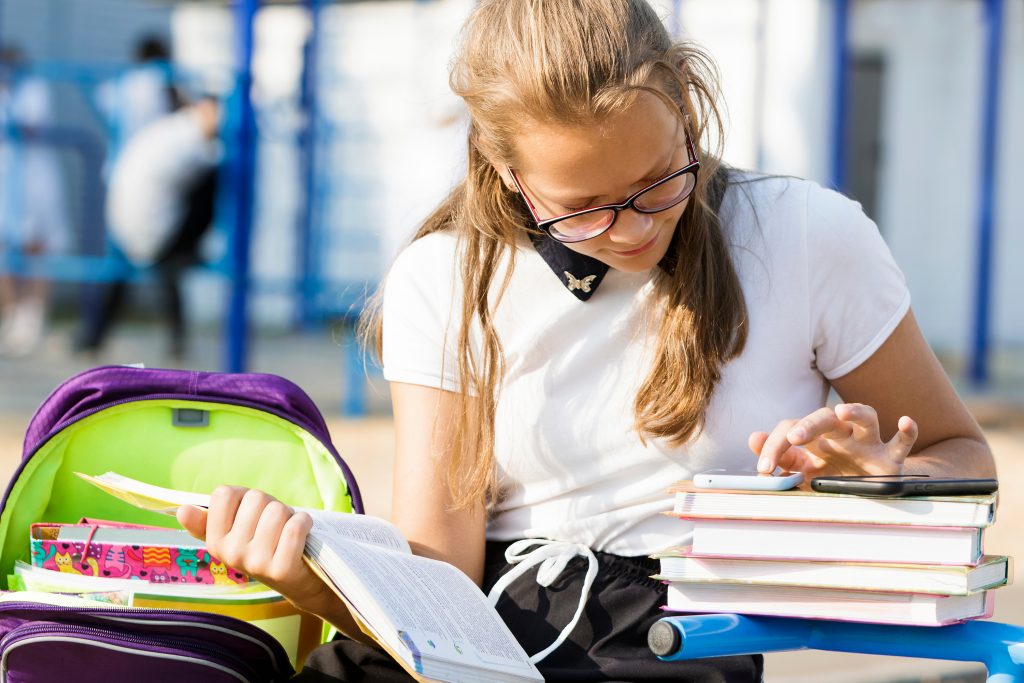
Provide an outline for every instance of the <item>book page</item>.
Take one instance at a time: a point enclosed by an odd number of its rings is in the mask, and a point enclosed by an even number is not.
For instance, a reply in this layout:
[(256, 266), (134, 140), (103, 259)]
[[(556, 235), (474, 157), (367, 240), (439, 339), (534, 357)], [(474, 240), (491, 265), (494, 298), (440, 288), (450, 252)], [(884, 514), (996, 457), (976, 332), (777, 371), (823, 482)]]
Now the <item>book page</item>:
[[(204, 508), (209, 507), (209, 496), (160, 487), (110, 472), (97, 476), (92, 476), (77, 472), (77, 476), (115, 497), (140, 508), (174, 515), (180, 505), (193, 505)], [(407, 553), (411, 551), (401, 532), (386, 520), (363, 515), (297, 508), (309, 514), (313, 520), (315, 530), (326, 538), (345, 538), (390, 548)]]
[(328, 545), (332, 545), (339, 539), (345, 539), (392, 549), (404, 553), (412, 553), (408, 543), (400, 531), (388, 521), (366, 515), (319, 511), (320, 510), (301, 509), (313, 519), (312, 533), (317, 533)]
[[(314, 547), (312, 555), (357, 610), (374, 621), (371, 615), (379, 611), (389, 622), (417, 662), (417, 670), (430, 676), (429, 660), (450, 665), (495, 670), (542, 680), (526, 654), (480, 590), (470, 579), (453, 565), (423, 557), (370, 547), (343, 539), (332, 539), (326, 547)], [(371, 623), (378, 630), (382, 624)]]
[(98, 476), (92, 476), (79, 472), (74, 472), (77, 476), (115, 497), (141, 509), (149, 510), (174, 515), (178, 507), (184, 505), (194, 505), (200, 507), (209, 507), (209, 495), (180, 491), (148, 484), (110, 471)]

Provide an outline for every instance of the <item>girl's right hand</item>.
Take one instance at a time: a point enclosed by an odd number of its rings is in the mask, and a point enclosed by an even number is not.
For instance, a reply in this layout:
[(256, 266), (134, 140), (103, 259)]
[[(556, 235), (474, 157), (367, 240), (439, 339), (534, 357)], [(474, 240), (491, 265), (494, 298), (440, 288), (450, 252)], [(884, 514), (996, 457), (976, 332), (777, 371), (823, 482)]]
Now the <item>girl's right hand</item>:
[(313, 522), (308, 514), (296, 511), (262, 491), (232, 486), (220, 486), (211, 494), (209, 510), (193, 506), (180, 506), (177, 512), (177, 520), (190, 534), (205, 541), (208, 553), (222, 562), (279, 592), (301, 610), (322, 615), (331, 610), (338, 599), (327, 585), (311, 571), (302, 559), (305, 540)]

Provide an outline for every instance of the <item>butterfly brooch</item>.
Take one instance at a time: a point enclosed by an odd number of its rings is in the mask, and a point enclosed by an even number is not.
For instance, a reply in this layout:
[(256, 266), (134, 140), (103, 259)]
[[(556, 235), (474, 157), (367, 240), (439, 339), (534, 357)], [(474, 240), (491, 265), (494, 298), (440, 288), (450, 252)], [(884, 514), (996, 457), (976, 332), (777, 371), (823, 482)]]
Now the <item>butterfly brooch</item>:
[(567, 283), (568, 291), (572, 292), (573, 290), (578, 289), (585, 293), (589, 293), (591, 290), (591, 285), (597, 276), (595, 275), (590, 275), (578, 280), (569, 271), (564, 271), (564, 273), (567, 278)]

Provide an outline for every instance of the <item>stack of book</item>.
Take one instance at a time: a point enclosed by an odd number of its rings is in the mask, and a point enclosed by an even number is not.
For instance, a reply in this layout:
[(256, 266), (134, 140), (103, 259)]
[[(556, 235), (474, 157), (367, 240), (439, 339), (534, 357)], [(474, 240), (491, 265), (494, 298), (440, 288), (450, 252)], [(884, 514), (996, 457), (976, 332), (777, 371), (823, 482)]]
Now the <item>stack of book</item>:
[(660, 560), (660, 578), (668, 583), (667, 610), (698, 613), (732, 613), (933, 626), (992, 616), (992, 589), (1006, 584), (1012, 574), (1009, 557), (983, 555), (982, 531), (994, 521), (997, 494), (982, 496), (875, 498), (797, 490), (777, 492), (708, 490), (694, 487), (691, 482), (680, 482), (669, 490), (675, 496), (674, 515), (694, 524), (691, 546), (671, 548), (654, 556)]

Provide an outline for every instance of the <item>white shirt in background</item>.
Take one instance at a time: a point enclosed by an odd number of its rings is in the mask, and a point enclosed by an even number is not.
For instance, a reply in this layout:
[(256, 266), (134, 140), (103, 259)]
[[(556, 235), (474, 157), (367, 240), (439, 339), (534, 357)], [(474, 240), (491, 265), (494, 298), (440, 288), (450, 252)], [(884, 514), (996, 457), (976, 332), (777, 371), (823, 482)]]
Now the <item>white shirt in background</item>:
[(205, 139), (195, 112), (190, 109), (183, 109), (146, 126), (129, 140), (114, 166), (108, 189), (106, 212), (110, 234), (131, 261), (139, 265), (151, 265), (175, 233), (187, 210), (186, 199), (198, 176), (216, 165), (220, 156), (219, 142)]

